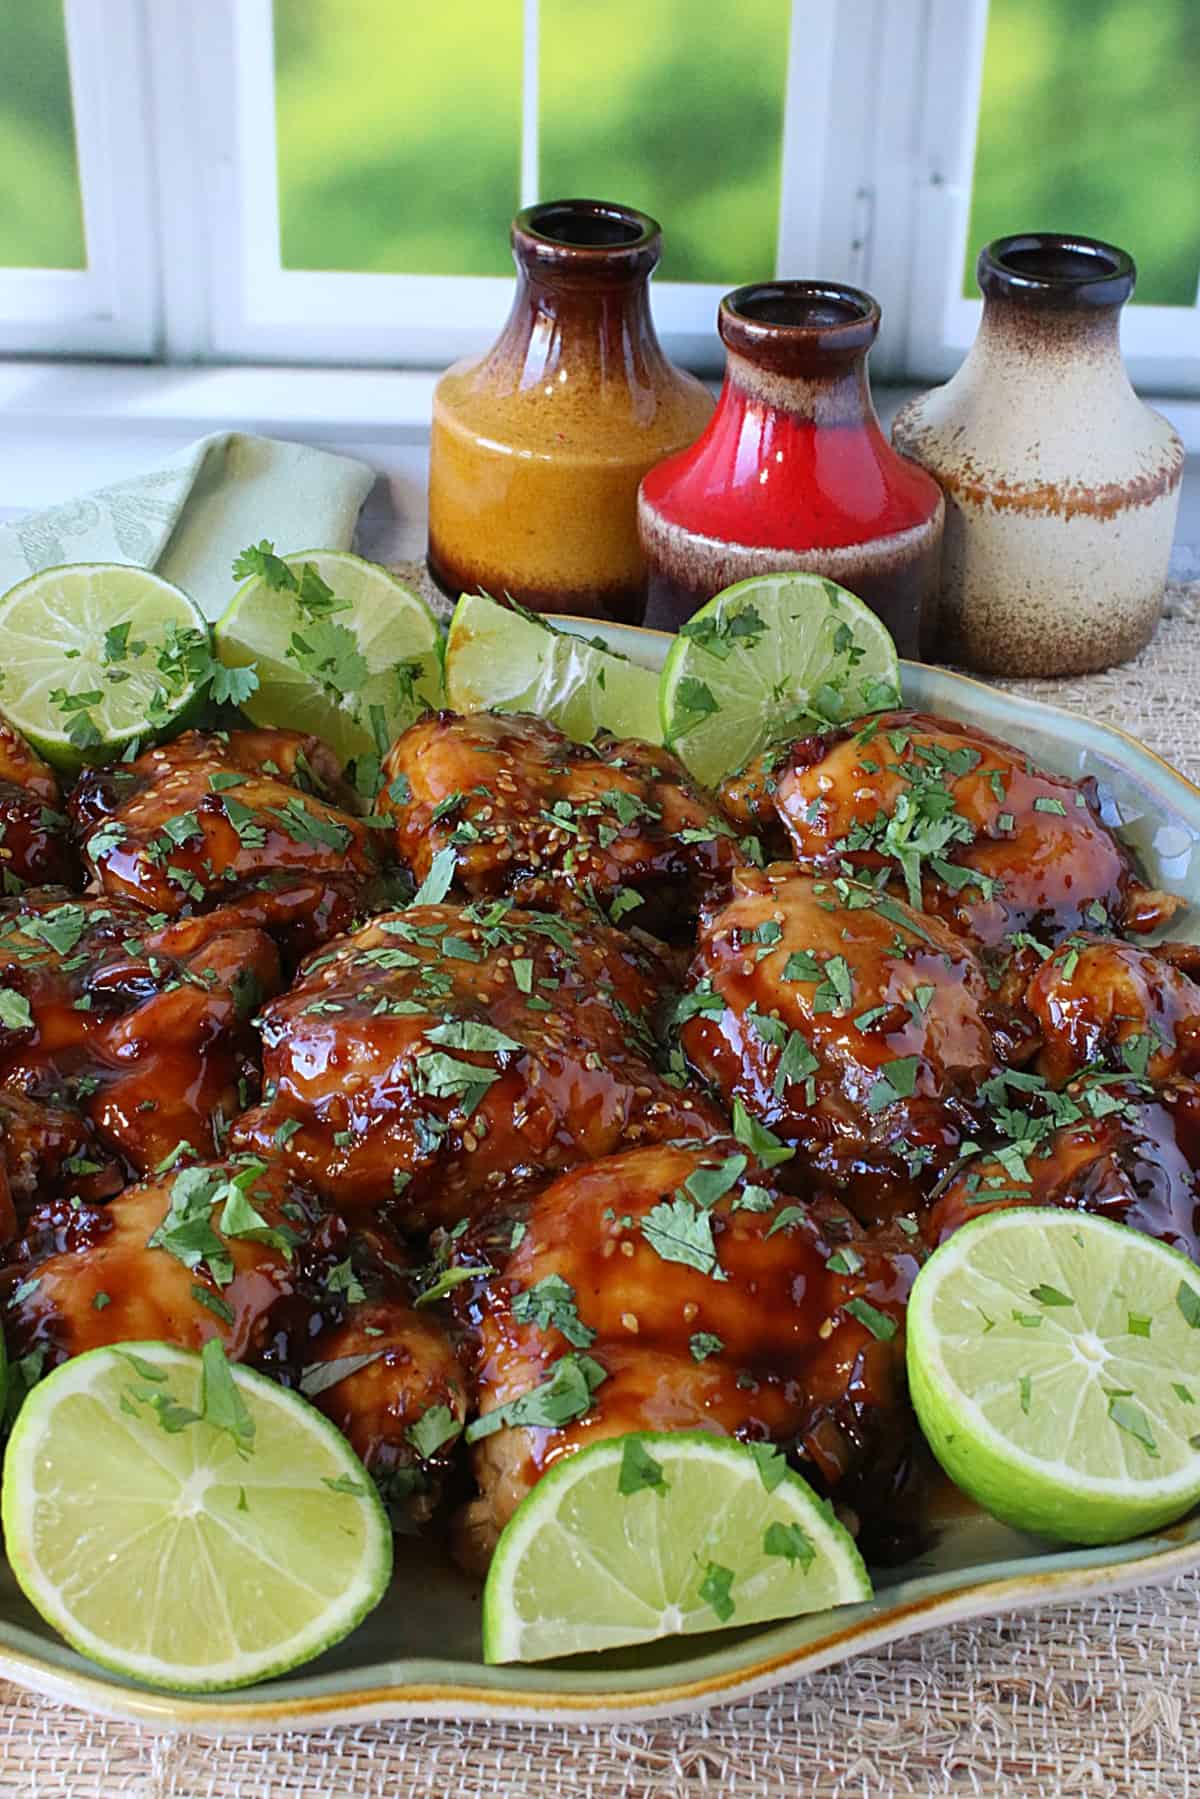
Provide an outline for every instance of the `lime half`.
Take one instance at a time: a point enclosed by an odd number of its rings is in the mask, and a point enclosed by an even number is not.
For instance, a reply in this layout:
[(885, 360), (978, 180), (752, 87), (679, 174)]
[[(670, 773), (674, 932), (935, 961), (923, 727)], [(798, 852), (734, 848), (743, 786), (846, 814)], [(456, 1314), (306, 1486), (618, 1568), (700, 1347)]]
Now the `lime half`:
[(769, 1445), (753, 1448), (707, 1433), (646, 1433), (604, 1440), (559, 1461), (524, 1500), (502, 1533), (487, 1579), (483, 1603), (483, 1643), (486, 1662), (532, 1661), (777, 1619), (868, 1599), (873, 1591), (860, 1554), (832, 1511)]
[[(254, 724), (308, 730), (328, 742), (344, 759), (381, 752), (425, 710), (443, 704), (440, 626), (426, 603), (385, 569), (346, 552), (314, 549), (277, 559), (267, 545), (248, 553), (268, 569), (245, 580), (214, 629), (216, 654), (227, 667), (255, 665), (259, 686), (241, 705)], [(276, 585), (281, 566), (289, 572), (293, 585)]]
[(1099, 1544), (1126, 1539), (1176, 1519), (1200, 1498), (1200, 1268), (1162, 1243), (1096, 1216), (1062, 1210), (1016, 1208), (984, 1215), (959, 1229), (928, 1261), (915, 1281), (907, 1317), (907, 1357), (912, 1396), (925, 1437), (952, 1480), (993, 1514), (1018, 1528), (1072, 1543)]
[(853, 594), (827, 579), (801, 571), (750, 578), (726, 589), (701, 608), (683, 626), (662, 670), (659, 697), (664, 738), (702, 783), (714, 787), (772, 742), (898, 704), (900, 692), (899, 666), (894, 641), (877, 615)]
[(73, 773), (86, 761), (110, 760), (130, 740), (180, 727), (208, 678), (208, 626), (199, 608), (182, 590), (150, 571), (122, 564), (82, 563), (45, 569), (12, 589), (0, 601), (0, 707), (8, 719), (54, 767)]
[(390, 1528), (371, 1480), (335, 1428), (304, 1400), (243, 1367), (228, 1368), (215, 1340), (199, 1355), (158, 1342), (92, 1350), (62, 1365), (29, 1393), (14, 1428), (4, 1462), (2, 1508), (7, 1555), (17, 1580), (37, 1611), (81, 1653), (127, 1677), (157, 1686), (198, 1690), (240, 1686), (291, 1669), (344, 1637), (380, 1599), (389, 1581), (392, 1551)]
[(590, 742), (599, 730), (656, 744), (662, 741), (658, 704), (658, 679), (652, 672), (581, 637), (558, 629), (526, 612), (513, 610), (481, 594), (462, 594), (450, 623), (446, 652), (446, 681), (449, 704), (457, 711), (467, 713), (483, 710), (531, 713), (551, 721), (575, 741)]

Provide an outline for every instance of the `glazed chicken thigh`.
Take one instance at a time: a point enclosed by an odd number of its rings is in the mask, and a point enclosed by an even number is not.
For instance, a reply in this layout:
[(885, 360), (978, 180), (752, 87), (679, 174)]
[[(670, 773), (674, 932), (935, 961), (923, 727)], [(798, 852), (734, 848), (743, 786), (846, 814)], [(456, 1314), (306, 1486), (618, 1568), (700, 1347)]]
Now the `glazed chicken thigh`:
[(1026, 1205), (1070, 1207), (1100, 1214), (1171, 1244), (1200, 1262), (1200, 1085), (1179, 1077), (1162, 1083), (1092, 1076), (1073, 1083), (1062, 1093), (1040, 1096), (1027, 1090), (988, 1095), (1010, 1139), (994, 1153), (973, 1157), (947, 1179), (923, 1221), (928, 1242), (935, 1245), (980, 1212)]
[(626, 922), (673, 940), (688, 932), (700, 905), (757, 846), (740, 848), (727, 818), (696, 788), (671, 752), (602, 734), (593, 744), (578, 745), (541, 719), (523, 715), (436, 715), (419, 721), (398, 740), (386, 759), (380, 805), (395, 819), (397, 851), (422, 882), (440, 854), (451, 854), (455, 887), (470, 898), (505, 895), (518, 905), (595, 918), (597, 909), (613, 923)]
[(31, 1099), (73, 1106), (93, 1125), (97, 1140), (139, 1172), (148, 1172), (183, 1139), (199, 1154), (219, 1149), (226, 1124), (258, 1087), (251, 1016), (262, 999), (280, 984), (279, 954), (270, 938), (226, 912), (156, 923), (135, 904), (32, 888), (18, 898), (0, 903), (0, 1084)]
[(239, 903), (245, 921), (274, 931), (291, 955), (299, 954), (349, 926), (380, 870), (371, 829), (347, 809), (352, 800), (336, 756), (316, 738), (289, 731), (244, 731), (225, 733), (188, 732), (169, 743), (146, 751), (129, 765), (85, 772), (71, 798), (70, 813), (82, 840), (94, 889), (169, 916)]
[(873, 716), (768, 752), (724, 787), (721, 798), (734, 817), (763, 827), (774, 817), (787, 835), (795, 861), (808, 872), (888, 869), (891, 883), (911, 901), (982, 945), (995, 947), (1022, 930), (1053, 941), (1087, 926), (1145, 932), (1167, 921), (1182, 902), (1142, 887), (1131, 858), (1102, 819), (1094, 781), (1074, 781), (1038, 769), (1019, 751), (973, 726), (913, 712), (894, 712)]
[(1021, 1021), (994, 998), (975, 952), (941, 920), (919, 914), (881, 889), (842, 876), (818, 881), (785, 864), (738, 873), (730, 902), (707, 919), (677, 1012), (683, 1049), (692, 1067), (796, 1153), (794, 1167), (832, 1182), (859, 1216), (871, 1220), (914, 1206), (980, 1126), (976, 1090), (1002, 1063), (1028, 1054), (1034, 1043)]
[(503, 1205), (471, 1228), (454, 1247), (458, 1263), (482, 1266), (475, 1286), (456, 1290), (474, 1347), (478, 1420), (467, 1428), (482, 1496), (465, 1521), (464, 1548), (471, 1561), (482, 1562), (520, 1499), (556, 1459), (600, 1438), (637, 1430), (707, 1430), (786, 1448), (827, 1490), (859, 1508), (888, 1510), (911, 1444), (912, 1425), (903, 1387), (903, 1310), (920, 1251), (895, 1227), (868, 1234), (834, 1201), (787, 1202), (734, 1140), (701, 1145), (667, 1144), (628, 1151), (565, 1173), (516, 1210)]
[(87, 1198), (102, 1198), (121, 1189), (124, 1176), (119, 1160), (97, 1142), (89, 1122), (74, 1107), (35, 1099), (0, 1086), (0, 1249), (12, 1241), (37, 1201), (66, 1194)]
[(61, 811), (61, 797), (58, 779), (18, 733), (0, 719), (0, 892), (8, 896), (29, 885), (54, 884), (76, 885), (79, 874), (79, 863)]
[(469, 907), (422, 905), (385, 915), (309, 960), (293, 987), (262, 1014), (266, 1103), (236, 1121), (230, 1140), (239, 1147), (283, 1156), (293, 1171), (350, 1214), (386, 1211), (406, 1232), (454, 1223), (516, 1182), (636, 1143), (674, 1136), (707, 1136), (725, 1127), (716, 1108), (668, 1083), (655, 1067), (648, 1021), (672, 972), (663, 947), (600, 924), (586, 926), (496, 902)]
[[(334, 1420), (366, 1463), (395, 1495), (423, 1510), (465, 1416), (465, 1385), (455, 1353), (436, 1320), (412, 1310), (396, 1247), (376, 1232), (356, 1233), (280, 1167), (252, 1157), (188, 1165), (131, 1187), (103, 1206), (48, 1202), (35, 1211), (0, 1280), (5, 1295), (4, 1324), (11, 1355), (32, 1374), (100, 1345), (156, 1339), (194, 1349), (219, 1336), (228, 1355), (304, 1392)], [(431, 1411), (431, 1424), (411, 1434)]]
[(1073, 936), (1042, 962), (1026, 989), (1025, 1002), (1039, 1029), (1041, 1042), (1037, 1068), (1054, 1086), (1060, 1086), (1088, 1066), (1131, 1072), (1160, 1081), (1173, 1074), (1200, 1075), (1200, 985), (1152, 951), (1113, 939), (1086, 934)]

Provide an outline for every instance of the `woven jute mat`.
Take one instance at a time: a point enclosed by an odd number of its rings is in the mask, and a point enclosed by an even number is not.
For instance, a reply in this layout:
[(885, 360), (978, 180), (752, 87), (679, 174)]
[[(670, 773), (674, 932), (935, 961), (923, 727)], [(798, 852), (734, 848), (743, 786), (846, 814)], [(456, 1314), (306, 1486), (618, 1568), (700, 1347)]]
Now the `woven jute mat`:
[[(698, 1795), (828, 1796), (833, 1799), (935, 1794), (1081, 1796), (1085, 1799), (1200, 1799), (1200, 1578), (1200, 1574), (1082, 1604), (945, 1628), (799, 1681), (749, 1702), (670, 1722), (594, 1727), (399, 1722), (226, 1743), (157, 1736), (127, 1725), (100, 1722), (0, 1683), (0, 1794), (32, 1799), (392, 1799), (691, 1799)], [(1166, 615), (1151, 647), (1133, 664), (1093, 678), (1003, 684), (1124, 727), (1200, 782), (1200, 582), (1170, 590)]]

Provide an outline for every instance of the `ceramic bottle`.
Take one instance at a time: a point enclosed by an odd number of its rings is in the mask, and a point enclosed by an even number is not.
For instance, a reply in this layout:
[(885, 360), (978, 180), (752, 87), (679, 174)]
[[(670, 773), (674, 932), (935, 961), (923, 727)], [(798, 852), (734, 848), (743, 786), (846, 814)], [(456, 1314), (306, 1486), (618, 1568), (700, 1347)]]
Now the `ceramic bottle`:
[(650, 568), (647, 624), (674, 630), (705, 600), (736, 580), (783, 569), (806, 569), (831, 578), (864, 598), (888, 624), (903, 655), (917, 656), (929, 631), (928, 605), (936, 585), (944, 502), (935, 481), (892, 449), (878, 424), (869, 389), (866, 357), (879, 329), (880, 313), (874, 298), (854, 288), (807, 281), (783, 281), (740, 288), (722, 299), (717, 322), (727, 353), (725, 380), (716, 412), (699, 442), (656, 467), (641, 484), (638, 525)]
[(628, 208), (589, 199), (544, 203), (517, 214), (511, 233), (518, 278), (513, 308), (498, 341), (485, 356), (458, 362), (441, 378), (434, 399), (429, 486), (429, 570), (451, 596), (480, 587), (537, 609), (640, 622), (644, 611), (645, 569), (636, 528), (636, 493), (641, 476), (660, 458), (694, 439), (712, 412), (712, 398), (701, 382), (671, 366), (658, 342), (649, 310), (648, 281), (661, 253), (661, 232), (655, 220)]
[(977, 274), (985, 305), (978, 337), (950, 382), (908, 403), (894, 420), (893, 442), (935, 474), (948, 497), (940, 602), (946, 656), (977, 670), (1012, 675), (1059, 675), (1100, 669), (1130, 658), (1147, 643), (1159, 618), (1180, 493), (1184, 446), (1171, 426), (1135, 396), (1120, 355), (1118, 317), (1136, 282), (1134, 262), (1124, 251), (1092, 239), (1032, 233), (998, 239), (980, 252)]

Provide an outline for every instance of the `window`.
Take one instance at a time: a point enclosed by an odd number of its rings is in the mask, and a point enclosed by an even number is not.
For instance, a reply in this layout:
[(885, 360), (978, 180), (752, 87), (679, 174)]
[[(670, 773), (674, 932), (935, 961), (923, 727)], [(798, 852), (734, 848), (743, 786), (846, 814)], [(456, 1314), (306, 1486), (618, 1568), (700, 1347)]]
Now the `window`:
[(1018, 230), (1073, 230), (1113, 241), (1132, 251), (1139, 268), (1139, 287), (1123, 321), (1123, 349), (1135, 379), (1165, 390), (1200, 392), (1200, 114), (1195, 97), (1200, 68), (1200, 8), (1186, 0), (990, 0), (933, 0), (931, 73), (926, 88), (911, 310), (905, 364), (914, 374), (937, 377), (951, 372), (974, 337), (980, 312), (973, 272), (978, 248), (995, 236)]
[(666, 254), (655, 285), (655, 316), (672, 352), (702, 368), (720, 363), (713, 325), (719, 294), (746, 279), (817, 273), (871, 287), (885, 307), (877, 375), (939, 378), (954, 367), (978, 328), (972, 268), (979, 244), (1006, 230), (1071, 228), (1109, 237), (1134, 251), (1142, 276), (1124, 335), (1134, 373), (1150, 386), (1200, 393), (1200, 107), (1200, 6), (1189, 0), (876, 0), (832, 8), (815, 0), (740, 0), (735, 11), (668, 0), (453, 0), (434, 8), (371, 0), (0, 0), (0, 148), (0, 351), (105, 353), (185, 359), (440, 364), (493, 338), (512, 292), (506, 224), (518, 205), (564, 193), (617, 197), (663, 219)]
[(102, 8), (81, 0), (51, 0), (0, 0), (0, 147), (0, 351), (83, 352), (149, 354), (155, 349), (156, 271), (151, 243), (144, 75), (139, 54), (139, 21), (136, 0), (107, 0)]

